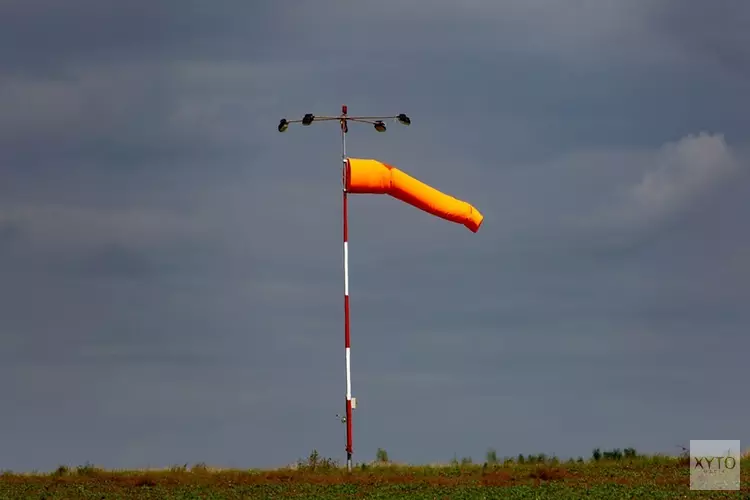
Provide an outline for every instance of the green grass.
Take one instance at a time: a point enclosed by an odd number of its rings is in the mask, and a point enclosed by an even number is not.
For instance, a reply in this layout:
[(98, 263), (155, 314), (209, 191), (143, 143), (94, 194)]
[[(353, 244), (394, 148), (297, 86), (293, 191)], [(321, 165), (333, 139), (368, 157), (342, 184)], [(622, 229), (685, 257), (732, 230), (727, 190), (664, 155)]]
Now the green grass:
[[(137, 498), (166, 500), (179, 499), (305, 498), (313, 499), (362, 498), (380, 499), (403, 498), (429, 499), (440, 498), (576, 499), (597, 498), (607, 499), (750, 498), (747, 473), (742, 475), (742, 492), (702, 492), (689, 490), (689, 467), (684, 457), (606, 455), (600, 452), (597, 459), (564, 461), (541, 455), (499, 459), (495, 453), (489, 453), (484, 464), (472, 464), (470, 460), (454, 460), (448, 465), (418, 466), (393, 464), (387, 461), (387, 454), (383, 451), (378, 453), (379, 460), (370, 464), (359, 464), (351, 474), (333, 460), (321, 457), (315, 451), (292, 467), (274, 470), (215, 470), (200, 464), (192, 467), (178, 466), (165, 470), (137, 471), (107, 471), (88, 464), (75, 468), (61, 467), (50, 473), (17, 474), (10, 472), (0, 473), (0, 499), (96, 499)], [(741, 461), (741, 468), (750, 472), (750, 458)]]

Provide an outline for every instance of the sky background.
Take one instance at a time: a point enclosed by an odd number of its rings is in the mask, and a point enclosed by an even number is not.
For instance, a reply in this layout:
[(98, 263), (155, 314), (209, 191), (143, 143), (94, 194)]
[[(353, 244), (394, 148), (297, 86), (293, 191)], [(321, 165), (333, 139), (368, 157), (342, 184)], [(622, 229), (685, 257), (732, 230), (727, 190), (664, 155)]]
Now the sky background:
[(340, 141), (335, 123), (276, 132), (279, 118), (337, 114), (344, 103), (352, 114), (410, 114), (412, 127), (390, 124), (386, 134), (352, 124), (347, 140), (351, 156), (379, 159), (479, 208), (486, 218), (477, 234), (385, 196), (353, 195), (350, 205), (350, 275), (355, 461), (370, 461), (380, 446), (396, 461), (423, 463), (470, 456), (480, 461), (491, 446), (502, 456), (535, 453), (590, 457), (591, 449), (633, 446), (644, 452), (677, 453), (693, 439), (739, 439), (749, 444), (747, 382), (750, 329), (750, 98), (750, 2), (686, 0), (470, 1), (199, 1), (6, 0), (0, 4), (0, 374), (4, 386), (0, 416), (0, 469), (43, 470), (89, 462), (106, 467), (158, 467), (202, 461), (222, 468), (283, 466), (316, 450), (343, 461), (346, 429), (335, 417), (345, 409)]

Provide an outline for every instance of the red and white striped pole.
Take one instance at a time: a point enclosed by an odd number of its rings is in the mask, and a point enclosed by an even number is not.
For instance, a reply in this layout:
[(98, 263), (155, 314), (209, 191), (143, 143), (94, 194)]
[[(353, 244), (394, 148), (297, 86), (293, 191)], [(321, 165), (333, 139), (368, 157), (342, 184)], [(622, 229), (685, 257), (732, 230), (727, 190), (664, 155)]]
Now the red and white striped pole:
[(404, 125), (409, 125), (412, 120), (404, 113), (388, 116), (349, 116), (346, 104), (342, 105), (341, 114), (337, 116), (316, 116), (310, 113), (306, 114), (302, 119), (288, 120), (282, 117), (277, 128), (279, 132), (285, 132), (291, 124), (299, 123), (304, 126), (308, 126), (317, 121), (340, 121), (342, 150), (341, 154), (343, 173), (343, 254), (344, 276), (344, 324), (346, 371), (346, 413), (345, 420), (347, 431), (346, 449), (347, 453), (347, 470), (352, 471), (353, 438), (352, 425), (352, 410), (356, 408), (356, 399), (351, 396), (351, 352), (350, 329), (349, 288), (348, 248), (348, 215), (347, 170), (348, 160), (346, 153), (346, 136), (349, 122), (366, 123), (374, 126), (375, 130), (379, 132), (386, 132), (386, 127), (383, 120), (393, 119)]
[(353, 438), (352, 425), (351, 367), (350, 311), (349, 296), (348, 242), (348, 200), (346, 186), (347, 160), (346, 151), (346, 134), (348, 130), (347, 118), (348, 110), (346, 105), (342, 105), (341, 122), (343, 185), (343, 256), (344, 278), (344, 321), (346, 380), (346, 421), (347, 437), (346, 441), (347, 463), (347, 470), (352, 471)]

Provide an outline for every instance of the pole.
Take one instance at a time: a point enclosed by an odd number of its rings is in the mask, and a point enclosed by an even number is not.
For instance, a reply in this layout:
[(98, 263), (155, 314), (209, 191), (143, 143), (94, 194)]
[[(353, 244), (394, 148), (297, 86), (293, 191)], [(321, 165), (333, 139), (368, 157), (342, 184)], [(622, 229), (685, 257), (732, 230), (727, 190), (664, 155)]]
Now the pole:
[(347, 169), (346, 144), (345, 136), (348, 128), (347, 119), (347, 106), (343, 104), (341, 119), (342, 159), (343, 177), (344, 182), (343, 189), (343, 255), (344, 277), (344, 322), (346, 377), (346, 435), (347, 469), (350, 473), (352, 469), (353, 439), (352, 418), (351, 373), (351, 366), (350, 319), (349, 290), (348, 249), (348, 200), (346, 188), (346, 173)]
[(352, 472), (353, 437), (352, 424), (352, 409), (356, 409), (357, 401), (351, 394), (351, 363), (349, 289), (348, 242), (348, 210), (347, 173), (348, 159), (346, 153), (346, 136), (349, 122), (366, 123), (374, 126), (376, 132), (386, 132), (386, 127), (383, 120), (393, 119), (404, 125), (410, 125), (411, 119), (404, 113), (388, 116), (354, 116), (348, 115), (347, 105), (342, 105), (341, 114), (337, 116), (316, 116), (311, 113), (305, 114), (303, 118), (290, 120), (282, 117), (276, 129), (280, 132), (285, 132), (291, 124), (299, 123), (306, 127), (316, 122), (327, 121), (339, 121), (341, 129), (341, 154), (343, 173), (343, 256), (344, 278), (344, 326), (346, 370), (346, 405), (345, 420), (347, 432), (346, 448), (347, 456), (347, 471)]

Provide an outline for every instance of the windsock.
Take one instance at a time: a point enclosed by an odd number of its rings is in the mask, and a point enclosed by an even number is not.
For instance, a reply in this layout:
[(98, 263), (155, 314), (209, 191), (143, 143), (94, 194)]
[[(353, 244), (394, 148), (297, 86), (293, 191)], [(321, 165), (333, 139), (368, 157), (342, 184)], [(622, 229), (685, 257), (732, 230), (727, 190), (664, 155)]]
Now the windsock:
[(414, 178), (400, 170), (388, 164), (372, 159), (348, 158), (346, 163), (345, 182), (345, 188), (347, 192), (355, 194), (387, 194), (431, 214), (449, 221), (462, 224), (474, 233), (478, 231), (483, 221), (483, 215), (471, 204), (448, 195)]

